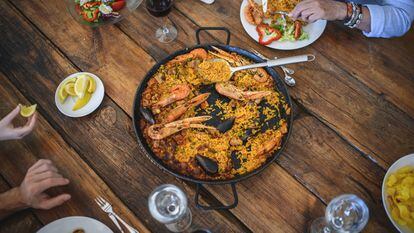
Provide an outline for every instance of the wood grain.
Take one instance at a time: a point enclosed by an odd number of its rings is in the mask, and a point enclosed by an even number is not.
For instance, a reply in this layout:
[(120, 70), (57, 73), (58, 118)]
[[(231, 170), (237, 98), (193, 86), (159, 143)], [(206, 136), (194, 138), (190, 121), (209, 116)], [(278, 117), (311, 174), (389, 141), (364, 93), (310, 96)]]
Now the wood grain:
[[(330, 60), (313, 47), (319, 47), (323, 44), (336, 44), (336, 33), (330, 32), (325, 33), (319, 40), (309, 47), (296, 51), (280, 51), (264, 48), (247, 36), (239, 21), (240, 0), (237, 4), (227, 4), (226, 1), (218, 0), (212, 5), (206, 5), (193, 0), (191, 5), (183, 1), (177, 1), (176, 8), (199, 25), (206, 26), (225, 26), (232, 29), (232, 45), (240, 46), (247, 49), (254, 48), (269, 57), (281, 57), (308, 53), (315, 54), (317, 58), (313, 63), (290, 65), (296, 70), (297, 85), (290, 89), (292, 96), (309, 111), (337, 132), (355, 147), (370, 156), (384, 168), (388, 167), (391, 163), (400, 157), (414, 151), (414, 119), (380, 94), (375, 92), (353, 76), (351, 72), (342, 67), (338, 66), (337, 62)], [(392, 54), (395, 61), (404, 60), (410, 53), (402, 48), (398, 54), (391, 52), (393, 47), (383, 48), (383, 52)], [(414, 68), (407, 65), (403, 67), (405, 74), (405, 80), (409, 80)], [(404, 93), (406, 99), (414, 99), (414, 92)], [(331, 50), (331, 54), (336, 51), (336, 47), (325, 46), (324, 51)], [(372, 66), (382, 61), (372, 55)], [(370, 40), (369, 44), (375, 44), (377, 40)], [(387, 74), (378, 73), (379, 76)], [(389, 41), (390, 47), (393, 42)], [(410, 34), (414, 33), (411, 29)]]
[[(147, 159), (138, 148), (130, 119), (123, 110), (106, 97), (97, 112), (81, 119), (73, 119), (65, 117), (58, 112), (54, 105), (54, 92), (59, 82), (67, 75), (77, 71), (71, 64), (26, 22), (1, 2), (1, 9), (8, 9), (3, 11), (0, 23), (5, 26), (6, 33), (0, 43), (0, 52), (6, 56), (13, 56), (13, 54), (27, 54), (27, 56), (17, 56), (10, 60), (5, 60), (0, 69), (4, 72), (16, 87), (24, 93), (30, 93), (29, 101), (37, 103), (40, 111), (51, 125), (60, 133), (62, 137), (95, 171), (124, 203), (153, 231), (161, 232), (166, 230), (151, 217), (147, 208), (147, 197), (154, 188), (163, 183), (174, 183), (185, 189), (190, 197), (194, 196), (194, 191), (181, 181), (177, 180), (173, 177), (164, 173)], [(194, 227), (207, 227), (213, 230), (225, 230), (239, 232), (248, 230), (237, 221), (232, 219), (230, 215), (218, 212), (205, 212), (195, 211), (193, 202), (191, 202), (194, 215)], [(30, 72), (30, 82), (26, 82), (26, 76)], [(13, 39), (17, 37), (22, 39), (17, 44)], [(206, 200), (202, 200), (204, 204)]]
[(314, 48), (342, 68), (347, 71), (354, 77), (374, 91), (379, 96), (392, 103), (414, 118), (414, 107), (413, 94), (414, 84), (413, 80), (414, 74), (414, 58), (410, 51), (414, 51), (414, 44), (410, 42), (414, 41), (414, 31), (412, 28), (405, 36), (398, 38), (385, 39), (379, 38), (372, 38), (368, 39), (361, 34), (358, 30), (350, 30), (339, 23), (330, 23), (327, 28), (325, 34), (330, 35), (324, 37), (324, 43), (319, 43), (315, 44)]
[[(14, 186), (18, 186), (23, 179), (28, 168), (32, 165), (39, 159), (51, 159), (62, 175), (71, 181), (67, 187), (52, 189), (53, 194), (65, 192), (69, 193), (72, 197), (70, 201), (61, 206), (57, 207), (52, 211), (35, 210), (37, 215), (44, 225), (59, 218), (70, 216), (83, 215), (95, 218), (103, 222), (115, 232), (117, 229), (108, 217), (97, 205), (94, 200), (97, 196), (101, 196), (108, 200), (114, 206), (114, 210), (126, 221), (135, 227), (141, 232), (149, 232), (143, 224), (138, 219), (114, 194), (102, 180), (98, 176), (64, 140), (60, 136), (47, 122), (42, 115), (38, 115), (38, 122), (34, 132), (20, 141), (10, 141), (2, 142), (2, 147), (0, 154), (2, 161), (0, 168), (2, 176)], [(28, 104), (28, 101), (7, 80), (5, 76), (0, 75), (0, 98), (9, 100), (2, 107), (0, 114), (4, 116), (19, 103)]]
[(18, 1), (12, 3), (17, 5), (22, 12), (31, 19), (31, 20), (48, 38), (53, 38), (53, 42), (80, 70), (94, 73), (100, 77), (104, 83), (106, 88), (105, 90), (121, 107), (124, 111), (130, 112), (132, 104), (132, 97), (135, 93), (135, 89), (129, 87), (134, 87), (138, 85), (143, 76), (154, 63), (154, 60), (128, 37), (117, 28), (113, 26), (109, 26), (101, 28), (93, 28), (76, 23), (67, 11), (64, 2), (49, 0), (43, 1)]

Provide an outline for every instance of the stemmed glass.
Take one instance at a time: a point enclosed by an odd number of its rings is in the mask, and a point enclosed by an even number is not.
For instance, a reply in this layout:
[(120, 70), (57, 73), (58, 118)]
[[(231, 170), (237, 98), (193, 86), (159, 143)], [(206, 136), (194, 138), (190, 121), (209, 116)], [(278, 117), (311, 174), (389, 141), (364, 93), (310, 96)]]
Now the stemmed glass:
[(351, 194), (345, 194), (337, 197), (332, 200), (328, 205), (325, 212), (325, 217), (318, 218), (313, 221), (308, 232), (313, 233), (355, 233), (359, 232), (364, 228), (368, 221), (369, 217), (369, 210), (364, 201), (355, 195)]
[(155, 35), (158, 40), (159, 41), (163, 43), (168, 43), (174, 40), (177, 36), (177, 29), (172, 25), (168, 23), (168, 20), (166, 16), (169, 14), (173, 5), (173, 0), (146, 0), (146, 7), (149, 13), (154, 16), (157, 17), (161, 17), (163, 18), (163, 22), (162, 26), (157, 29), (155, 33)]
[(158, 187), (150, 194), (148, 201), (148, 205), (151, 215), (158, 221), (164, 224), (170, 231), (175, 232), (182, 232), (188, 229), (191, 225), (192, 219), (192, 215), (190, 210), (188, 206), (187, 198), (185, 194), (181, 189), (174, 185), (170, 184), (166, 184)]

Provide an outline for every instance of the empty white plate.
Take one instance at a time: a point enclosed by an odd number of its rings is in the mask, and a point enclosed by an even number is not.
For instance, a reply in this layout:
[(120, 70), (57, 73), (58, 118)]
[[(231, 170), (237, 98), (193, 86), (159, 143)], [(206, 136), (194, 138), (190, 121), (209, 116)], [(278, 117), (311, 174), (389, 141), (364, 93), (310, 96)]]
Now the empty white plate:
[(82, 229), (86, 233), (114, 233), (111, 229), (99, 221), (92, 218), (80, 216), (73, 216), (71, 217), (67, 217), (56, 220), (52, 222), (40, 229), (37, 233), (71, 233), (78, 229)]
[[(55, 94), (55, 103), (60, 112), (67, 116), (72, 117), (80, 117), (85, 116), (91, 113), (97, 109), (101, 103), (103, 99), (104, 95), (104, 86), (100, 78), (94, 74), (87, 72), (79, 72), (70, 75), (63, 80), (62, 81), (57, 88)], [(96, 85), (96, 90), (92, 95), (90, 101), (82, 108), (75, 111), (72, 110), (74, 103), (75, 105), (76, 98), (69, 96), (67, 98), (63, 104), (60, 103), (58, 96), (58, 91), (63, 83), (68, 79), (81, 75), (83, 74), (88, 75), (94, 78)]]

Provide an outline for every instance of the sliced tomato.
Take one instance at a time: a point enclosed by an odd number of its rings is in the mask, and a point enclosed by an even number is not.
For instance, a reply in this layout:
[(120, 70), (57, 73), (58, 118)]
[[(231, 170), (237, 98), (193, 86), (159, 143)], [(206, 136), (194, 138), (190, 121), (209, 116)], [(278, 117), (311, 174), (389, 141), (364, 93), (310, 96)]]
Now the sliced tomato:
[(125, 7), (126, 3), (124, 0), (121, 0), (113, 2), (111, 6), (113, 10), (114, 11), (118, 11)]
[(294, 32), (294, 36), (295, 40), (298, 40), (300, 37), (302, 33), (302, 25), (300, 21), (295, 21), (294, 24), (295, 31)]

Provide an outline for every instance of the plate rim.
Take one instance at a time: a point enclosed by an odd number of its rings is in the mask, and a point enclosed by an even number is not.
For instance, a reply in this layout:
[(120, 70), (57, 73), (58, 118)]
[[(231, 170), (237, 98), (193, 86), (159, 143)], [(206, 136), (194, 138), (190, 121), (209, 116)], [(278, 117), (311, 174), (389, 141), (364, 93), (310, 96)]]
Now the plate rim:
[[(55, 104), (59, 111), (66, 116), (70, 117), (75, 118), (83, 117), (88, 115), (95, 111), (101, 104), (105, 95), (105, 88), (103, 83), (101, 79), (96, 75), (92, 73), (88, 72), (82, 72), (76, 72), (69, 75), (64, 78), (59, 84), (56, 89), (55, 94)], [(72, 113), (67, 112), (62, 109), (62, 105), (59, 101), (58, 95), (58, 91), (60, 88), (63, 82), (70, 78), (75, 77), (82, 74), (85, 74), (93, 77), (97, 83), (100, 83), (98, 85), (102, 86), (102, 93), (97, 102), (96, 106), (89, 108), (91, 109), (82, 114), (77, 115)]]
[(392, 223), (395, 228), (401, 233), (410, 233), (410, 231), (406, 231), (402, 229), (400, 225), (395, 222), (392, 218), (388, 209), (387, 202), (386, 204), (385, 182), (387, 178), (390, 174), (392, 172), (396, 169), (398, 169), (396, 167), (401, 164), (403, 160), (410, 159), (412, 159), (414, 165), (414, 153), (412, 153), (401, 157), (397, 160), (388, 168), (386, 173), (384, 176), (382, 183), (381, 191), (382, 203), (388, 218)]
[(56, 222), (63, 221), (69, 219), (75, 219), (75, 220), (80, 218), (85, 219), (87, 219), (89, 221), (97, 222), (97, 223), (102, 225), (107, 228), (108, 231), (113, 233), (112, 229), (102, 222), (94, 218), (86, 216), (68, 216), (66, 217), (60, 218), (48, 223), (49, 224), (44, 225), (43, 227), (36, 231), (36, 233), (43, 233), (41, 232), (43, 229), (43, 232), (45, 228), (52, 224), (56, 224)]
[[(275, 43), (272, 43), (268, 45), (264, 45), (265, 47), (277, 50), (282, 50), (286, 51), (300, 49), (308, 46), (312, 44), (318, 40), (322, 35), (324, 32), (326, 28), (327, 22), (327, 20), (318, 20), (323, 23), (323, 28), (319, 34), (313, 39), (315, 40), (311, 40), (303, 45), (298, 47), (289, 48), (279, 47), (280, 45), (275, 47), (275, 45), (271, 45)], [(243, 14), (243, 6), (248, 3), (246, 2), (249, 0), (244, 0), (241, 2), (240, 9), (240, 22), (243, 28), (249, 37), (253, 40), (260, 45), (256, 39), (252, 36), (250, 35), (243, 22), (244, 17)]]

